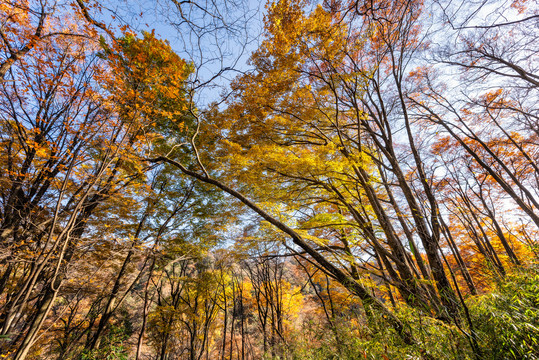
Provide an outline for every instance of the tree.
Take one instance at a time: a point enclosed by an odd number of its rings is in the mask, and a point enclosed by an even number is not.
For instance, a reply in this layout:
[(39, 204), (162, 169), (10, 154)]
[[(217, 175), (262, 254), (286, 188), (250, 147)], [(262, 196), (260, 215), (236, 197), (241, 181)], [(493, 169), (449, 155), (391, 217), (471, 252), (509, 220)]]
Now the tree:
[[(16, 328), (20, 336), (13, 339), (10, 346), (18, 346), (17, 359), (25, 357), (46, 317), (68, 272), (71, 260), (77, 257), (78, 248), (83, 245), (82, 236), (91, 226), (91, 216), (104, 203), (113, 204), (111, 196), (122, 197), (125, 206), (129, 206), (129, 197), (139, 196), (144, 191), (142, 167), (136, 160), (156, 135), (157, 124), (144, 124), (148, 116), (179, 120), (182, 109), (178, 107), (183, 98), (182, 84), (189, 72), (189, 67), (162, 42), (148, 33), (141, 41), (130, 35), (106, 47), (100, 61), (96, 56), (99, 49), (97, 41), (91, 46), (62, 37), (33, 51), (41, 51), (10, 70), (15, 81), (3, 84), (4, 142), (9, 150), (3, 161), (5, 171), (2, 231), (4, 254), (3, 290), (9, 289), (3, 308), (2, 334), (6, 335)], [(36, 311), (26, 312), (29, 301), (33, 301)], [(174, 113), (167, 111), (166, 103), (176, 109)], [(18, 260), (22, 255), (30, 266)]]

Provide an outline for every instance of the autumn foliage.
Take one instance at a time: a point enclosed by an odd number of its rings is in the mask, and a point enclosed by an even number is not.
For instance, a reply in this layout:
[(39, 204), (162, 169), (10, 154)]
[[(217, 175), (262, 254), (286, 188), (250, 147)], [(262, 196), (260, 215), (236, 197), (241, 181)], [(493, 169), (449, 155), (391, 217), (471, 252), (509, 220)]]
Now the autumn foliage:
[[(151, 31), (139, 32), (109, 14), (99, 1), (5, 0), (0, 7), (0, 357), (10, 359), (222, 359), (539, 359), (539, 322), (539, 166), (537, 6), (527, 1), (481, 3), (407, 0), (341, 1), (279, 0), (266, 3), (260, 42), (219, 99), (209, 103), (198, 96), (226, 71), (218, 70), (207, 83), (198, 78), (211, 69), (177, 55), (184, 52)], [(169, 6), (192, 31), (205, 31), (196, 25), (196, 12), (226, 24), (223, 14), (200, 2), (170, 2)]]

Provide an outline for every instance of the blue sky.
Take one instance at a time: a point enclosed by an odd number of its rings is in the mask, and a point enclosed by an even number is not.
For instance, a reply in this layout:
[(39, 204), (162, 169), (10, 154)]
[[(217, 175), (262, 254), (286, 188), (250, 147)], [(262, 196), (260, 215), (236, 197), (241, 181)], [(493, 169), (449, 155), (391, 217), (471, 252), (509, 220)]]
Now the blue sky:
[(182, 5), (185, 17), (191, 19), (191, 23), (183, 22), (180, 13), (173, 0), (150, 1), (146, 0), (105, 0), (103, 6), (102, 20), (108, 23), (128, 24), (138, 32), (155, 30), (159, 38), (168, 40), (174, 51), (187, 60), (192, 62), (197, 70), (195, 75), (197, 84), (207, 84), (198, 88), (196, 102), (201, 106), (220, 99), (232, 79), (241, 72), (249, 69), (247, 62), (250, 55), (258, 46), (263, 25), (264, 2), (252, 0), (223, 0), (216, 3), (208, 0), (195, 1), (195, 5)]

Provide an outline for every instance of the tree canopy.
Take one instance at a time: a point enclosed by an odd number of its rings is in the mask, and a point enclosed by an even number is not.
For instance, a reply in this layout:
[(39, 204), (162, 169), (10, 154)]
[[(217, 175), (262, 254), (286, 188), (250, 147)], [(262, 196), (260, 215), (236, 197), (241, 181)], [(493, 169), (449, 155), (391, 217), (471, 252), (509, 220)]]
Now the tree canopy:
[[(197, 359), (539, 359), (539, 246), (539, 168), (537, 4), (527, 1), (456, 2), (407, 0), (346, 1), (268, 0), (259, 25), (246, 2), (169, 1), (158, 5), (167, 12), (155, 15), (169, 27), (140, 30), (135, 12), (100, 1), (6, 0), (0, 4), (0, 179), (0, 356), (7, 359)], [(262, 30), (255, 48), (250, 39), (256, 27)], [(241, 64), (245, 51), (252, 51), (247, 63)], [(214, 92), (209, 103), (200, 95)]]

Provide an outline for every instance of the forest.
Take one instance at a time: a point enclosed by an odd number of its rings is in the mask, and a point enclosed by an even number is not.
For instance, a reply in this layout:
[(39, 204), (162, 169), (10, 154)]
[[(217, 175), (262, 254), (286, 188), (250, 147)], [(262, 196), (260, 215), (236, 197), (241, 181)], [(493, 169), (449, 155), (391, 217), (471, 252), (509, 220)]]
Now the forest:
[(539, 359), (539, 4), (533, 0), (274, 0), (265, 3), (243, 0), (0, 0), (0, 359), (109, 360), (248, 360)]

